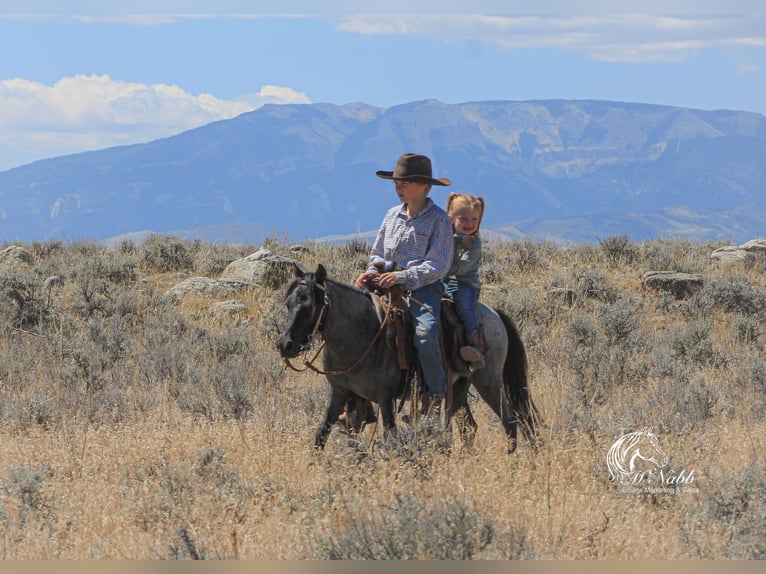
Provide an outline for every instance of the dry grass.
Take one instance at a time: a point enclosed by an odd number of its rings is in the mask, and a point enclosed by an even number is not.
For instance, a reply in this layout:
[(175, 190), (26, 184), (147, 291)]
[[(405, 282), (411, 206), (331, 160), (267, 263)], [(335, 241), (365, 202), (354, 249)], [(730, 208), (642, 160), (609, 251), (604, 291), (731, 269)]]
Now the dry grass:
[[(531, 391), (544, 417), (544, 446), (536, 452), (523, 442), (515, 455), (507, 456), (500, 423), (478, 399), (472, 403), (480, 427), (473, 449), (466, 451), (421, 427), (413, 434), (403, 427), (401, 444), (365, 443), (334, 430), (324, 452), (314, 452), (311, 438), (324, 410), (326, 384), (320, 376), (285, 370), (273, 345), (283, 317), (280, 289), (243, 293), (249, 311), (232, 315), (211, 314), (208, 300), (188, 300), (173, 306), (160, 295), (184, 274), (218, 273), (226, 262), (256, 250), (180, 242), (156, 238), (146, 246), (124, 245), (112, 252), (88, 243), (26, 245), (36, 262), (21, 271), (0, 270), (0, 557), (6, 559), (149, 559), (462, 558), (495, 559), (762, 558), (766, 556), (766, 360), (766, 274), (763, 259), (753, 267), (717, 267), (707, 257), (715, 246), (665, 240), (640, 245), (615, 237), (596, 245), (565, 248), (530, 241), (487, 245), (483, 300), (509, 312), (521, 328), (529, 355)], [(689, 492), (627, 492), (609, 479), (604, 455), (623, 433), (652, 425), (674, 468), (695, 471)], [(351, 281), (364, 259), (365, 245), (322, 246), (294, 253), (274, 239), (268, 247), (312, 269), (321, 261), (335, 278)], [(709, 283), (696, 296), (681, 301), (641, 289), (642, 273), (660, 268), (706, 274)], [(51, 274), (63, 277), (65, 286), (47, 293), (39, 287)], [(571, 306), (548, 293), (552, 288), (571, 289), (575, 298)]]

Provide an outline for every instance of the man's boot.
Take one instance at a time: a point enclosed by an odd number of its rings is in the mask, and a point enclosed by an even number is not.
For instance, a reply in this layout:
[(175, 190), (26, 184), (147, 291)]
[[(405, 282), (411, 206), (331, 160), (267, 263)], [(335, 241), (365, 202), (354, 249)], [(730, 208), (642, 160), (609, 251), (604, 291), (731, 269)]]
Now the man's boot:
[(480, 368), (485, 365), (484, 354), (486, 350), (486, 346), (484, 341), (483, 330), (481, 326), (466, 332), (466, 337), (468, 345), (460, 348), (460, 355), (463, 360), (470, 363), (475, 368)]

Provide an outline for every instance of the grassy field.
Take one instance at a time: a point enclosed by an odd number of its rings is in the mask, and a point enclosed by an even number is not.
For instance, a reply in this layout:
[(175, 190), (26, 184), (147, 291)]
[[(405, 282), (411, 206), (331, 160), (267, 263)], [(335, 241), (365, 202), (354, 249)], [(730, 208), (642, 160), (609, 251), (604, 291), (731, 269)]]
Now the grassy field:
[[(708, 257), (715, 246), (668, 239), (636, 244), (623, 237), (609, 237), (592, 246), (560, 247), (539, 241), (486, 244), (482, 300), (507, 312), (520, 328), (529, 357), (531, 393), (543, 417), (543, 446), (535, 451), (522, 439), (516, 453), (508, 456), (501, 424), (478, 398), (471, 403), (480, 428), (472, 449), (423, 425), (412, 429), (401, 423), (400, 441), (390, 445), (378, 435), (355, 438), (334, 429), (324, 452), (312, 449), (313, 433), (323, 414), (328, 384), (319, 375), (286, 371), (274, 345), (284, 320), (283, 277), (236, 295), (248, 310), (236, 312), (211, 311), (211, 298), (192, 297), (173, 302), (163, 293), (189, 276), (218, 277), (228, 262), (256, 251), (260, 246), (225, 246), (154, 236), (139, 246), (127, 241), (111, 251), (89, 241), (18, 244), (25, 256), (0, 265), (0, 557), (4, 559), (323, 559), (327, 558), (564, 559), (749, 559), (766, 557), (766, 255), (753, 264), (719, 265)], [(668, 457), (667, 472), (694, 478), (673, 490), (666, 484), (629, 488), (611, 480), (605, 458), (610, 447), (621, 435), (650, 426)], [(365, 264), (368, 245), (359, 241), (333, 246), (307, 243), (301, 251), (274, 237), (265, 244), (273, 253), (297, 259), (306, 271), (322, 262), (334, 278), (350, 282)], [(704, 287), (683, 299), (642, 287), (642, 274), (655, 269), (704, 274)]]

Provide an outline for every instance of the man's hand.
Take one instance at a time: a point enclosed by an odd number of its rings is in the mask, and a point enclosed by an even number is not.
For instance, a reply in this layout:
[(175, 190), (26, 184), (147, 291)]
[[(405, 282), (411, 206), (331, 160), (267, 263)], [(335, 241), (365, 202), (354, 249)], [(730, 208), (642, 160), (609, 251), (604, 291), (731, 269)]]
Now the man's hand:
[(387, 272), (379, 275), (378, 283), (381, 288), (388, 289), (398, 284), (398, 280), (397, 275), (393, 272)]
[(369, 281), (375, 278), (379, 277), (379, 274), (375, 272), (364, 272), (356, 279), (355, 284), (358, 287), (362, 289), (366, 289)]

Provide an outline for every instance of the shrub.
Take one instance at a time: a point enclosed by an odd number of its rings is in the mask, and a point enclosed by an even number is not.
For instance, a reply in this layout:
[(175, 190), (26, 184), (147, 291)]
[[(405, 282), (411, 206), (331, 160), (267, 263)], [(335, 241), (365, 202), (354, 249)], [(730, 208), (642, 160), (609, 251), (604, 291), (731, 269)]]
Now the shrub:
[(710, 330), (710, 320), (704, 319), (690, 322), (682, 326), (674, 326), (670, 331), (670, 347), (676, 359), (689, 360), (699, 365), (715, 364), (719, 356), (714, 350)]
[(174, 237), (152, 234), (142, 244), (140, 250), (141, 263), (144, 269), (150, 272), (163, 272), (193, 270), (194, 265), (194, 254), (188, 241)]
[[(766, 493), (766, 469), (755, 467), (729, 472), (719, 480), (710, 480), (712, 489), (708, 489), (699, 521), (720, 524), (725, 528), (723, 535), (725, 542), (722, 548), (723, 555), (715, 554), (715, 558), (758, 560), (766, 559)], [(698, 546), (697, 550), (701, 558), (711, 558), (709, 547)], [(695, 536), (690, 532), (690, 544), (696, 547)]]
[(600, 306), (597, 311), (602, 329), (606, 336), (610, 346), (630, 341), (633, 337), (641, 322), (641, 317), (640, 308), (635, 299), (628, 299), (624, 298), (616, 301), (612, 304), (607, 304)]
[[(12, 312), (3, 313), (6, 317), (12, 315), (11, 324), (16, 327), (26, 328), (37, 325), (47, 314), (47, 308), (41, 295), (42, 280), (35, 272), (26, 270), (18, 270), (14, 271), (7, 271), (0, 273), (0, 293)], [(0, 302), (0, 311), (2, 311), (2, 306)]]
[[(415, 559), (446, 560), (464, 560), (482, 557), (484, 551), (492, 557), (498, 552), (498, 532), (490, 519), (479, 514), (468, 504), (451, 498), (428, 507), (422, 500), (404, 496), (398, 499), (396, 504), (374, 510), (361, 504), (363, 511), (349, 509), (348, 520), (334, 524), (331, 533), (317, 536), (314, 559), (354, 560), (359, 559), (377, 560), (384, 559), (400, 560)], [(517, 554), (513, 558), (530, 558), (533, 552), (523, 531), (512, 531), (509, 536), (515, 541), (507, 546)]]
[(608, 276), (604, 272), (597, 269), (576, 268), (571, 270), (570, 275), (576, 293), (580, 299), (589, 298), (604, 302), (611, 303), (617, 299), (617, 290), (609, 284)]
[(629, 239), (627, 235), (611, 235), (606, 238), (598, 240), (599, 245), (607, 261), (614, 266), (632, 263), (636, 256), (637, 250), (635, 246)]
[(7, 478), (3, 485), (3, 489), (6, 494), (17, 501), (19, 527), (23, 528), (29, 521), (35, 518), (45, 520), (52, 517), (54, 510), (53, 501), (44, 492), (43, 486), (48, 473), (46, 465), (32, 466), (25, 465), (8, 469)]
[(706, 281), (702, 289), (696, 293), (691, 302), (694, 307), (702, 314), (706, 314), (715, 309), (720, 309), (726, 312), (737, 313), (747, 315), (762, 314), (766, 313), (766, 291), (762, 289), (751, 286), (746, 277), (734, 277), (736, 278), (713, 279)]
[(530, 327), (543, 324), (546, 320), (546, 312), (537, 300), (535, 290), (526, 288), (513, 288), (509, 289), (504, 289), (502, 295), (494, 305), (506, 313), (522, 331), (526, 331)]

